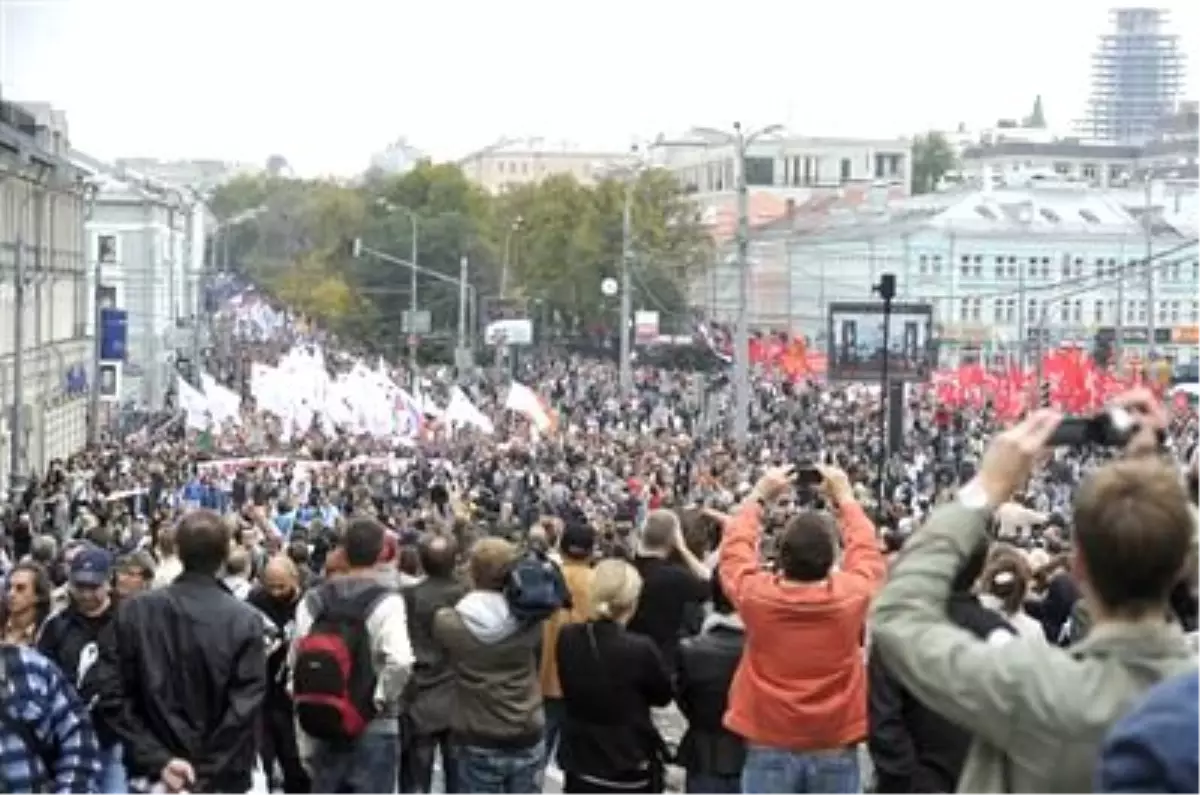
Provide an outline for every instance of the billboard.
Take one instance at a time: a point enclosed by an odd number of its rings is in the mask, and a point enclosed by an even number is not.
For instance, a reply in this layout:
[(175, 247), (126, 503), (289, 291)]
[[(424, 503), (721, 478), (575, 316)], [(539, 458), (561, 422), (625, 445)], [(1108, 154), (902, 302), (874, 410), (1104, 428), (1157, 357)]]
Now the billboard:
[(936, 366), (937, 343), (935, 338), (931, 304), (893, 302), (888, 325), (888, 341), (886, 353), (884, 349), (884, 311), (882, 302), (834, 302), (829, 305), (828, 330), (828, 377), (832, 380), (857, 381), (876, 381), (881, 378), (884, 359), (886, 355), (889, 380), (909, 382), (927, 381)]

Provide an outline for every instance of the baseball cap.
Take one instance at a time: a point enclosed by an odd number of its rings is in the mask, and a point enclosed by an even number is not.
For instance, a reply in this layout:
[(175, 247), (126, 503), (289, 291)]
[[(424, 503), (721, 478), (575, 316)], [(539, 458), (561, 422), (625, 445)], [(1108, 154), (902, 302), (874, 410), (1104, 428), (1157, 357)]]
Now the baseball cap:
[(596, 532), (589, 524), (572, 522), (565, 526), (560, 541), (560, 550), (565, 554), (575, 557), (587, 557), (591, 555), (594, 549), (596, 541)]
[(112, 556), (106, 551), (93, 545), (88, 545), (75, 554), (70, 563), (69, 580), (70, 584), (88, 587), (95, 587), (105, 584), (109, 579), (113, 565)]

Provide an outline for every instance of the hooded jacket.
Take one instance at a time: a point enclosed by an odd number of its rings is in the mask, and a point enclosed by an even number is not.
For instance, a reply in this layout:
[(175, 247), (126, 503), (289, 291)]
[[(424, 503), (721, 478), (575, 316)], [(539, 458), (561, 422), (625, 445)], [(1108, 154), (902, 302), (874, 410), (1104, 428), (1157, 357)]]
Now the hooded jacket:
[(541, 741), (544, 725), (536, 651), (541, 635), (540, 623), (522, 624), (513, 616), (502, 593), (476, 590), (468, 592), (453, 608), (440, 609), (434, 618), (433, 637), (443, 648), (454, 675), (456, 708), (450, 719), (450, 731), (456, 742), (466, 745), (500, 749), (527, 749)]

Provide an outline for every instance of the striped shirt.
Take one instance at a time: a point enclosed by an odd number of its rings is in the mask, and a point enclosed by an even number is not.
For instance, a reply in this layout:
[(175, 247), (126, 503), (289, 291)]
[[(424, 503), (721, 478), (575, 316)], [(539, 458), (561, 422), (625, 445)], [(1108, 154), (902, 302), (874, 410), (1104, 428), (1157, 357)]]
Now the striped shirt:
[(54, 663), (33, 648), (0, 643), (0, 792), (17, 793), (49, 792), (84, 793), (100, 791), (101, 751), (98, 738), (84, 704)]

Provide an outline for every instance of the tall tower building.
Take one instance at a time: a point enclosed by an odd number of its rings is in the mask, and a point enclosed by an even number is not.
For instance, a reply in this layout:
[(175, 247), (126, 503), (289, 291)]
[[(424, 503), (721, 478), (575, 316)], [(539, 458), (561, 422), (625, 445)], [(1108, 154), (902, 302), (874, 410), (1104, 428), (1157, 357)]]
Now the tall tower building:
[(1152, 138), (1157, 124), (1174, 111), (1183, 86), (1184, 58), (1177, 35), (1167, 32), (1168, 11), (1162, 9), (1140, 7), (1114, 9), (1111, 13), (1115, 31), (1102, 36), (1092, 59), (1092, 91), (1085, 118), (1079, 125), (1080, 132), (1089, 137), (1106, 141), (1139, 144)]

